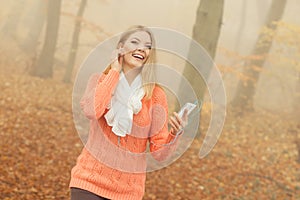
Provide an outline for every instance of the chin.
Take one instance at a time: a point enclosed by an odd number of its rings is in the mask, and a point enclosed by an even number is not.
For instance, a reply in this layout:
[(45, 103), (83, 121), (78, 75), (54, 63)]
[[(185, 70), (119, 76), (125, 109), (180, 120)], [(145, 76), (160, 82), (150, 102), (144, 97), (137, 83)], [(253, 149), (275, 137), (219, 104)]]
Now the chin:
[(136, 61), (129, 64), (133, 67), (131, 68), (138, 68), (143, 66), (145, 64), (142, 62), (138, 62)]
[(131, 69), (138, 68), (142, 67), (145, 63), (145, 60), (147, 59), (140, 60), (133, 57), (127, 57), (126, 60), (127, 58), (126, 62), (128, 66), (130, 66)]

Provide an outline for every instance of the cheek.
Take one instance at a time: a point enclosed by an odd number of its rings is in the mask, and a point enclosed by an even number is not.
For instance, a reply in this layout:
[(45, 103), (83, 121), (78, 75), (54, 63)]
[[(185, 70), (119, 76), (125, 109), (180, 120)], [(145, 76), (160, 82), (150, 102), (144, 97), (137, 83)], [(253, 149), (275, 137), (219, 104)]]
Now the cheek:
[(124, 57), (125, 60), (127, 61), (131, 59), (132, 58), (131, 54), (125, 54)]
[(125, 51), (125, 52), (129, 52), (135, 50), (136, 48), (133, 44), (127, 43), (129, 44), (124, 45), (124, 47), (123, 47)]

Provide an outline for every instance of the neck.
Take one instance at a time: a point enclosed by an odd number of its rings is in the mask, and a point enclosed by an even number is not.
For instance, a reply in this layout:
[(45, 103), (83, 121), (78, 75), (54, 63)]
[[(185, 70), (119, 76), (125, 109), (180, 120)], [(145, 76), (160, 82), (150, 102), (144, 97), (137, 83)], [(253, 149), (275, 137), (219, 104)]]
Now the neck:
[(140, 67), (131, 68), (127, 66), (123, 66), (123, 72), (126, 78), (128, 83), (129, 83), (130, 86), (131, 84), (136, 77), (141, 71), (142, 68)]

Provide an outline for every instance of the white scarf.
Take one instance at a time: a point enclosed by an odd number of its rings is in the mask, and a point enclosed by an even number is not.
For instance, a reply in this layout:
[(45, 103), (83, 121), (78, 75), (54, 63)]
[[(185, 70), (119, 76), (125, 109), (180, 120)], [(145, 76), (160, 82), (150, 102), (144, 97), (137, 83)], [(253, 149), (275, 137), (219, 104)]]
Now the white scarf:
[(114, 92), (109, 105), (108, 106), (109, 110), (104, 116), (108, 124), (108, 125), (112, 127), (112, 131), (118, 136), (125, 137), (126, 135), (131, 133), (133, 118), (133, 114), (137, 114), (141, 110), (142, 106), (141, 100), (145, 94), (145, 93), (142, 87), (142, 80), (140, 74), (135, 78), (131, 85), (129, 85), (125, 76), (121, 70), (119, 81)]

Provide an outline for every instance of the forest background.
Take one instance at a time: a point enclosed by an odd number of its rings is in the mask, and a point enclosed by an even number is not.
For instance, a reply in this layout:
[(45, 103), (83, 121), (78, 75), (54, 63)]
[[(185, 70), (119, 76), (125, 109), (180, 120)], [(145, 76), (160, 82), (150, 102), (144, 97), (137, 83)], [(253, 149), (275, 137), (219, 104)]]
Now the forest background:
[[(212, 105), (204, 83), (196, 77), (191, 68), (184, 60), (162, 52), (159, 59), (180, 72), (191, 82), (199, 98), (204, 102), (201, 112), (199, 134), (189, 148), (176, 162), (161, 170), (147, 173), (145, 199), (283, 199), (300, 199), (300, 58), (300, 2), (296, 0), (200, 0), (163, 0), (142, 1), (138, 0), (30, 0), (8, 1), (0, 0), (0, 149), (0, 199), (69, 199), (69, 188), (70, 172), (83, 146), (73, 122), (72, 109), (72, 88), (81, 65), (92, 50), (101, 42), (125, 30), (130, 26), (138, 24), (172, 29), (188, 36), (200, 43), (214, 60), (222, 75), (226, 92), (226, 119), (222, 133), (215, 147), (207, 157), (200, 159), (198, 154), (210, 122)], [(170, 110), (176, 110), (170, 103)]]

